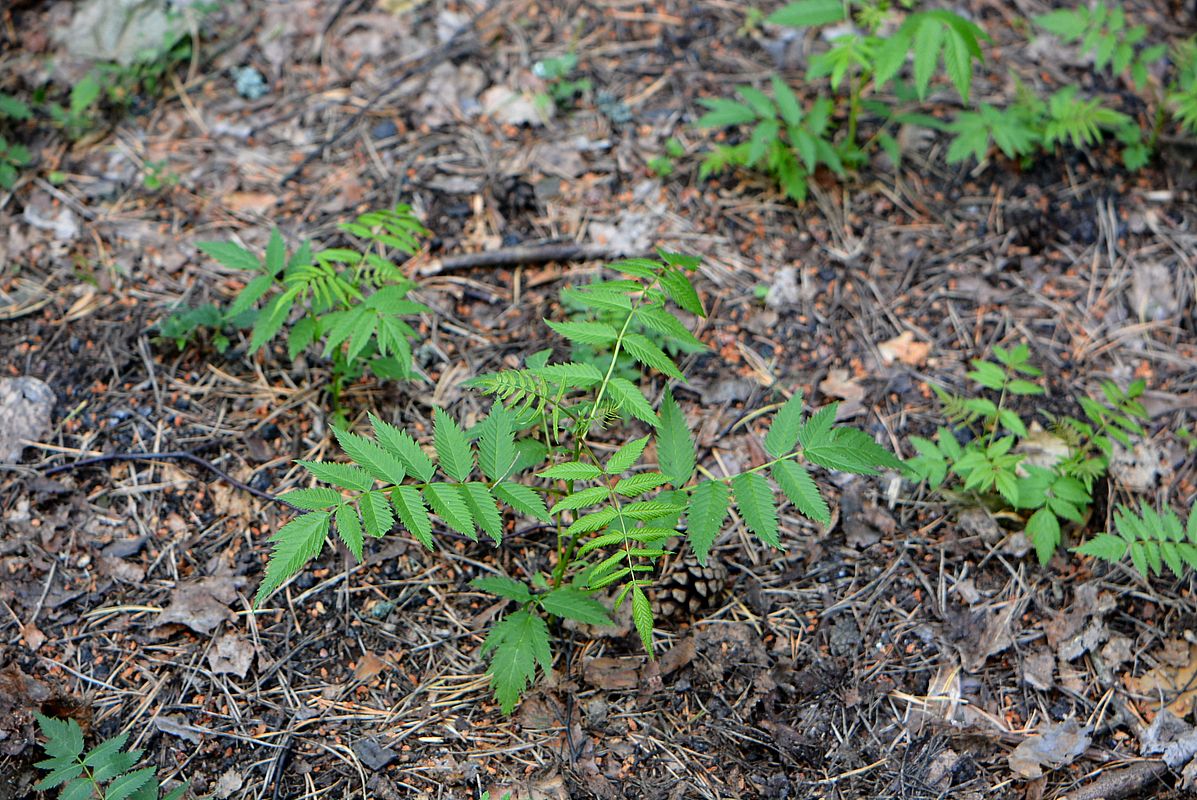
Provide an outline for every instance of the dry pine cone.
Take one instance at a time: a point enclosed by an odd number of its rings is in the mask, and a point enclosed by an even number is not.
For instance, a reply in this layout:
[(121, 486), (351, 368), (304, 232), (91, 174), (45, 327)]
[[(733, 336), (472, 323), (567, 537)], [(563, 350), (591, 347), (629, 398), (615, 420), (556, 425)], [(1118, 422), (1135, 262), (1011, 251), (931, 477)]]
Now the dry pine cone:
[(662, 564), (659, 579), (655, 582), (653, 594), (654, 616), (680, 622), (689, 621), (699, 616), (702, 612), (718, 606), (726, 593), (728, 575), (723, 565), (713, 558), (709, 558), (707, 566), (701, 565), (690, 548), (686, 547), (666, 557)]

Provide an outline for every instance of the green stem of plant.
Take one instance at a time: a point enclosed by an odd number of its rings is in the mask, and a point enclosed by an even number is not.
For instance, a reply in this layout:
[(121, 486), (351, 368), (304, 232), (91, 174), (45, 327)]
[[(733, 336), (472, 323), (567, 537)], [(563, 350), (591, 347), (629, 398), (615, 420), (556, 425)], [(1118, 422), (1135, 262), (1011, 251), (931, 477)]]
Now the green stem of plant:
[(864, 81), (864, 75), (861, 75), (851, 81), (848, 127), (848, 139), (852, 146), (856, 147), (857, 129), (862, 85)]
[(991, 446), (996, 439), (996, 435), (1000, 422), (1000, 413), (1004, 406), (1004, 401), (1006, 394), (1006, 385), (1009, 379), (1007, 378), (1003, 380), (1003, 385), (997, 405), (997, 413), (995, 413), (987, 445)]

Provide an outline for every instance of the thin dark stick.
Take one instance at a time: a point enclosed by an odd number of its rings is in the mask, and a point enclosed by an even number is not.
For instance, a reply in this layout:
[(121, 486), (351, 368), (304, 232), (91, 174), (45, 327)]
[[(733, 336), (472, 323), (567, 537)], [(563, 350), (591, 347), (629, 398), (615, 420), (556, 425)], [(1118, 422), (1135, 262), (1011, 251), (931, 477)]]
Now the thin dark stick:
[(297, 510), (301, 510), (277, 496), (257, 489), (233, 477), (219, 468), (215, 464), (187, 451), (111, 453), (83, 459), (49, 468), (43, 474), (48, 476), (89, 466), (109, 463), (129, 461), (153, 461), (176, 460), (187, 461), (207, 469), (219, 478), (234, 487), (266, 501), (278, 503)]
[(653, 257), (655, 253), (645, 252), (624, 253), (610, 246), (589, 244), (562, 243), (541, 245), (524, 245), (494, 250), (454, 255), (434, 260), (419, 269), (421, 276), (433, 276), (448, 272), (486, 267), (490, 268), (561, 262)]
[(338, 141), (360, 121), (385, 96), (394, 91), (411, 78), (429, 71), (444, 61), (463, 55), (476, 48), (476, 42), (464, 41), (468, 34), (476, 33), (477, 25), (483, 17), (497, 5), (497, 0), (491, 0), (485, 8), (455, 32), (445, 44), (418, 60), (414, 65), (405, 70), (371, 98), (340, 127), (327, 141), (312, 149), (298, 165), (282, 178), (280, 185), (285, 185), (298, 177), (306, 167), (320, 157), (324, 151)]

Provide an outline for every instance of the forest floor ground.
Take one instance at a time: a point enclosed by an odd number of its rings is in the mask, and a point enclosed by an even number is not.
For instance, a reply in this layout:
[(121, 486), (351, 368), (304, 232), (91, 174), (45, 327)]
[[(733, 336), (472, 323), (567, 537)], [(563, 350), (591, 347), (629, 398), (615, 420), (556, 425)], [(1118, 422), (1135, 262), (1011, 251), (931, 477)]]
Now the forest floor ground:
[[(663, 247), (704, 256), (698, 284), (712, 311), (700, 334), (711, 351), (686, 360), (687, 381), (674, 389), (714, 465), (749, 466), (760, 431), (748, 413), (800, 388), (813, 406), (841, 400), (845, 418), (910, 457), (907, 434), (928, 434), (941, 419), (930, 382), (962, 388), (969, 362), (1000, 344), (1028, 343), (1050, 393), (1019, 408), (1069, 413), (1105, 379), (1148, 382), (1149, 434), (1099, 486), (1090, 530), (1106, 530), (1113, 504), (1139, 497), (1187, 508), (1195, 493), (1194, 458), (1171, 433), (1197, 418), (1197, 226), (1191, 148), (1166, 146), (1156, 164), (1132, 176), (1104, 149), (1040, 159), (1027, 170), (1005, 161), (947, 167), (942, 140), (915, 137), (897, 170), (880, 157), (845, 183), (823, 176), (802, 208), (749, 174), (697, 179), (696, 100), (781, 70), (797, 79), (802, 62), (772, 30), (744, 28), (744, 8), (728, 2), (498, 2), (451, 57), (399, 82), (477, 10), (465, 4), (229, 0), (208, 19), (194, 62), (180, 67), (161, 95), (71, 146), (51, 136), (34, 144), (39, 164), (0, 198), (0, 372), (44, 379), (58, 397), (52, 428), (0, 482), (0, 799), (33, 796), (32, 708), (73, 714), (102, 737), (128, 728), (165, 777), (190, 779), (198, 793), (226, 797), (476, 798), (486, 788), (541, 798), (1063, 797), (1138, 759), (1140, 736), (1160, 704), (1191, 715), (1197, 659), (1197, 604), (1191, 579), (1150, 578), (1062, 552), (1042, 567), (1005, 521), (895, 479), (821, 476), (837, 514), (826, 528), (783, 513), (784, 552), (768, 552), (734, 524), (716, 544), (731, 588), (714, 608), (660, 624), (657, 661), (648, 662), (632, 628), (565, 630), (554, 669), (509, 718), (492, 701), (480, 655), (484, 624), (500, 610), (468, 582), (491, 568), (529, 574), (545, 564), (553, 543), (532, 537), (500, 547), (451, 541), (433, 554), (401, 535), (376, 543), (362, 566), (335, 549), (257, 612), (249, 604), (284, 509), (242, 492), (190, 462), (113, 462), (44, 477), (44, 469), (102, 453), (188, 450), (259, 490), (279, 494), (304, 478), (292, 460), (330, 454), (326, 361), (288, 361), (281, 345), (247, 357), (244, 337), (221, 355), (205, 340), (180, 352), (153, 327), (179, 303), (228, 302), (241, 283), (196, 250), (197, 241), (234, 238), (261, 250), (275, 225), (291, 241), (337, 242), (336, 224), (365, 210), (410, 202), (434, 233), (427, 258), (550, 242)], [(438, 312), (422, 326), (421, 382), (353, 384), (344, 401), (356, 420), (368, 411), (425, 432), (436, 404), (467, 418), (485, 407), (462, 383), (544, 347), (542, 318), (561, 318), (557, 289), (598, 274), (601, 262), (465, 269), (420, 277), (419, 297)], [(68, 4), (18, 3), (6, 14), (0, 92), (41, 82)], [(1005, 66), (1019, 64), (1046, 79), (1092, 80), (1061, 54), (1014, 43), (1012, 18), (1046, 9), (977, 1), (969, 11), (1005, 48), (982, 97), (1010, 92)], [(1091, 745), (1070, 765), (1030, 781), (1010, 770), (1009, 752), (1039, 726), (1072, 718), (1092, 728)], [(547, 120), (516, 124), (542, 85), (532, 65), (571, 51), (591, 89)], [(250, 101), (237, 93), (231, 70), (250, 65), (265, 75), (269, 93)], [(1195, 23), (1165, 7), (1133, 8), (1156, 33)], [(646, 165), (673, 136), (688, 152), (663, 179)], [(1183, 689), (1163, 698), (1135, 690), (1152, 670), (1169, 672)], [(1163, 797), (1179, 779), (1169, 775), (1140, 796)]]

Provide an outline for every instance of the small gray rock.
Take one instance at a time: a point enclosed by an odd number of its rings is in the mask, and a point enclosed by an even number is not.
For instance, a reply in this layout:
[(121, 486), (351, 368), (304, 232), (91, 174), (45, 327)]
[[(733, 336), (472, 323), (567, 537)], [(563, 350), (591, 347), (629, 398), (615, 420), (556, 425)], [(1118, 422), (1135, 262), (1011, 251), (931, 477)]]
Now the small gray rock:
[(25, 445), (22, 440), (36, 441), (50, 430), (51, 414), (56, 401), (54, 393), (46, 383), (36, 378), (25, 376), (17, 378), (0, 378), (0, 463), (18, 463)]

